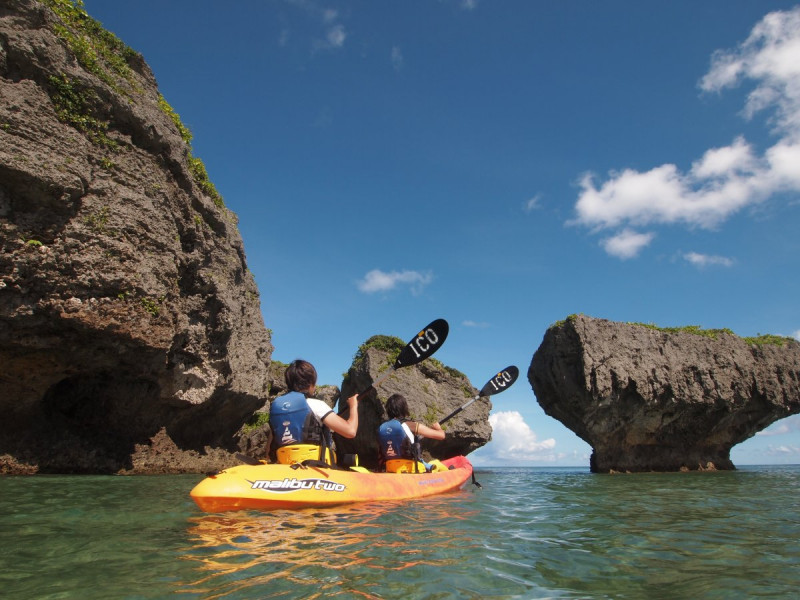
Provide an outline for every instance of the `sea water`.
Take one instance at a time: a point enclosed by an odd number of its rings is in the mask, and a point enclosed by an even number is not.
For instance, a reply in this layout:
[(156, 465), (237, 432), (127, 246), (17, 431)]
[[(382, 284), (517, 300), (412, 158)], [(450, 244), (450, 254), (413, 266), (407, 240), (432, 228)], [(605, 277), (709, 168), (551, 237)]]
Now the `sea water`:
[(800, 466), (744, 467), (732, 472), (607, 475), (590, 474), (587, 469), (499, 468), (476, 471), (481, 488), (470, 485), (460, 492), (412, 502), (384, 502), (315, 510), (205, 514), (198, 509), (187, 494), (201, 476), (60, 476), (0, 477), (0, 598), (11, 599), (292, 598), (385, 599), (512, 598), (715, 599), (800, 597)]

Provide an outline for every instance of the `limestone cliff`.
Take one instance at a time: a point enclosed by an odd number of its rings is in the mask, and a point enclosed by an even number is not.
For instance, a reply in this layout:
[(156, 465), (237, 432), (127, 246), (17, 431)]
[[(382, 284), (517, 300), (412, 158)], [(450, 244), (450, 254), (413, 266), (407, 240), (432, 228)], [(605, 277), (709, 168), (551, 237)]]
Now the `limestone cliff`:
[(591, 470), (597, 472), (622, 471), (671, 471), (685, 469), (734, 469), (729, 455), (731, 448), (779, 419), (800, 412), (800, 342), (787, 338), (750, 341), (723, 331), (709, 332), (690, 328), (672, 331), (575, 315), (549, 328), (533, 358), (527, 375), (541, 407), (593, 447)]
[(205, 447), (235, 450), (240, 425), (267, 398), (271, 344), (261, 316), (258, 290), (248, 269), (236, 219), (208, 179), (203, 163), (191, 154), (190, 135), (158, 90), (153, 74), (142, 59), (83, 12), (80, 2), (5, 0), (0, 5), (0, 366), (0, 471), (81, 472), (151, 471), (168, 467), (136, 466), (134, 458), (155, 444), (191, 453), (196, 460), (189, 470), (202, 470)]

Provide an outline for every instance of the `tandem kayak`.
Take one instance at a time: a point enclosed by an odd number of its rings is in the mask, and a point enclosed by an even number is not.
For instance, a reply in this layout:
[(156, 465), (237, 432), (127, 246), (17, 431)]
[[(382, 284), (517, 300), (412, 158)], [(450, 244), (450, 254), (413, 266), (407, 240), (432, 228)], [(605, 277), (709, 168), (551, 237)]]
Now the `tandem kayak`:
[(375, 473), (319, 467), (277, 464), (241, 465), (226, 469), (201, 481), (189, 493), (201, 510), (211, 512), (246, 509), (268, 510), (334, 506), (343, 504), (372, 501), (413, 499), (459, 490), (468, 480), (474, 471), (471, 464), (463, 455), (441, 461), (449, 470), (429, 473)]

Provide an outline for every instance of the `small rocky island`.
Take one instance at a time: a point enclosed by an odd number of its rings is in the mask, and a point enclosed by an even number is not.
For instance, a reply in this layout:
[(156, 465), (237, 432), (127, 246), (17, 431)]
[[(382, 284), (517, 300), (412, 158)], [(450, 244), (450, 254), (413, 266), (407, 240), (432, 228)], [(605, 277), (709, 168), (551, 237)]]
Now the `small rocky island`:
[(714, 469), (735, 469), (730, 459), (730, 449), (781, 418), (800, 413), (800, 343), (793, 339), (773, 336), (745, 339), (723, 330), (703, 330), (693, 327), (672, 330), (637, 324), (628, 324), (576, 315), (549, 327), (529, 366), (528, 379), (541, 407), (593, 447), (590, 467), (593, 472), (627, 472)]
[[(377, 431), (380, 424), (387, 419), (384, 406), (389, 396), (396, 393), (406, 396), (411, 416), (417, 420), (429, 424), (440, 420), (476, 396), (478, 392), (463, 373), (443, 364), (435, 358), (429, 358), (417, 365), (398, 369), (376, 389), (361, 397), (359, 404), (359, 433), (352, 441), (335, 435), (339, 452), (358, 454), (363, 465), (372, 468), (377, 467), (378, 450)], [(444, 426), (447, 436), (443, 441), (422, 439), (423, 455), (427, 458), (433, 457), (443, 459), (470, 453), (490, 441), (492, 430), (488, 420), (491, 404), (489, 398), (483, 398), (458, 414)], [(341, 397), (345, 398), (368, 389), (395, 360), (406, 343), (399, 338), (379, 335), (371, 338), (360, 348), (342, 384)]]

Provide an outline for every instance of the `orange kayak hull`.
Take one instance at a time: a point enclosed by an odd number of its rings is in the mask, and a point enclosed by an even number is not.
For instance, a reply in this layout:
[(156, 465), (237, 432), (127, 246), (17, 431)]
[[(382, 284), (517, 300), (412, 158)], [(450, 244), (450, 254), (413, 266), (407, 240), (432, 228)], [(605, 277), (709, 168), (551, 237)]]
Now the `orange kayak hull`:
[(370, 473), (314, 467), (294, 468), (290, 465), (272, 464), (235, 466), (202, 480), (189, 493), (200, 509), (206, 512), (216, 512), (247, 509), (268, 510), (322, 507), (361, 502), (420, 498), (459, 490), (471, 477), (473, 470), (471, 463), (462, 455), (453, 458), (441, 461), (450, 470), (431, 473), (412, 474), (406, 473)]

